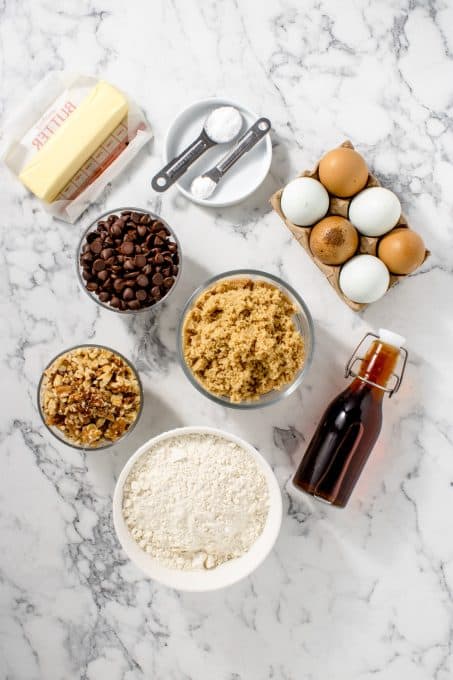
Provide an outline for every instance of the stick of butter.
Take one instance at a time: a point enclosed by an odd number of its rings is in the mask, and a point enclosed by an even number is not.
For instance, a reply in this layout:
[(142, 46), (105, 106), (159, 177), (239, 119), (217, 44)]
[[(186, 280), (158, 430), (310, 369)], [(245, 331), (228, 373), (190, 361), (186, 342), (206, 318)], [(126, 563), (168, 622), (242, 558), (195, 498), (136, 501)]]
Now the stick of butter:
[(82, 101), (78, 107), (44, 146), (35, 155), (22, 171), (19, 176), (24, 185), (39, 198), (46, 202), (51, 203), (95, 151), (115, 129), (128, 112), (127, 100), (116, 88), (104, 81), (100, 81), (92, 91)]

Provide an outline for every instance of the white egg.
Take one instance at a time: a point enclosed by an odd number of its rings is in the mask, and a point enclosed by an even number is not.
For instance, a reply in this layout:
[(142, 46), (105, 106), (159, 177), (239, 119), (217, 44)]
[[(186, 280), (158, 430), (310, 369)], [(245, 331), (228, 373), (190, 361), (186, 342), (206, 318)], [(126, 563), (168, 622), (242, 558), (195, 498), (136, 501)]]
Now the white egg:
[(384, 295), (388, 288), (390, 280), (389, 271), (383, 262), (378, 258), (371, 255), (363, 254), (354, 257), (344, 264), (340, 272), (339, 281), (340, 288), (346, 297), (355, 302), (360, 303), (371, 303), (376, 301)]
[(300, 177), (290, 182), (283, 190), (281, 197), (281, 208), (286, 218), (294, 224), (298, 226), (310, 226), (324, 217), (328, 210), (329, 206), (329, 197), (328, 193), (322, 184), (318, 181), (312, 178), (306, 177)]
[(390, 230), (397, 224), (401, 214), (401, 205), (399, 200), (393, 192), (383, 187), (371, 187), (364, 190), (355, 196), (351, 202), (349, 208), (349, 221), (364, 235), (374, 237), (381, 236)]

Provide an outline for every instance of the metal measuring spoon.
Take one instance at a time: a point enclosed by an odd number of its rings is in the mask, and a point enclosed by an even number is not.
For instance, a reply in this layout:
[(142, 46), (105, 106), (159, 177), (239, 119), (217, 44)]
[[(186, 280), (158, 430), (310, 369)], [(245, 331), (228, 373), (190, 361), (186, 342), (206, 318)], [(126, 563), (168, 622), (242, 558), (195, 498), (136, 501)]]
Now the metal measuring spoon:
[[(192, 163), (196, 160), (208, 149), (218, 144), (227, 143), (233, 141), (240, 131), (242, 126), (242, 114), (234, 107), (228, 107), (218, 107), (211, 112), (206, 119), (202, 130), (198, 138), (191, 143), (183, 152), (173, 159), (159, 172), (154, 176), (151, 182), (152, 186), (155, 191), (162, 192), (167, 190), (172, 185), (185, 173)], [(238, 126), (228, 137), (224, 136), (220, 138), (216, 138), (214, 133), (210, 137), (207, 131), (212, 123), (213, 117), (220, 109), (229, 109), (235, 110), (240, 118), (240, 126), (238, 121)]]
[(220, 180), (237, 161), (260, 141), (271, 128), (271, 123), (269, 119), (265, 118), (260, 118), (252, 125), (240, 139), (235, 147), (212, 168), (202, 175), (194, 179), (191, 185), (191, 193), (198, 199), (205, 200), (209, 198), (214, 192)]

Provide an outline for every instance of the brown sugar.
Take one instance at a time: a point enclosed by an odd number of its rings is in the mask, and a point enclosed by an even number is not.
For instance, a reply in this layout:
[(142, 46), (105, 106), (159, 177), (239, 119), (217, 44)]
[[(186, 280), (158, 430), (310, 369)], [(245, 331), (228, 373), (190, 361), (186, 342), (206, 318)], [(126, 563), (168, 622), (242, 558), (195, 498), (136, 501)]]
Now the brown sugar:
[(184, 355), (187, 365), (204, 388), (215, 395), (227, 397), (233, 402), (256, 400), (272, 390), (278, 390), (292, 382), (304, 362), (304, 340), (295, 325), (293, 317), (297, 310), (289, 298), (277, 286), (264, 282), (244, 278), (220, 281), (199, 296), (187, 317), (183, 329)]

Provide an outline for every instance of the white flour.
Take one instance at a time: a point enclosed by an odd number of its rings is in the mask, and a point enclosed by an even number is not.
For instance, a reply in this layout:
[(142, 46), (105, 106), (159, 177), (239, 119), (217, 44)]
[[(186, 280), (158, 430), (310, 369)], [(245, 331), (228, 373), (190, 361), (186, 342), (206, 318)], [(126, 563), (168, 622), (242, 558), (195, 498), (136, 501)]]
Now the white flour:
[(252, 456), (240, 446), (219, 436), (206, 434), (184, 434), (160, 442), (143, 455), (132, 467), (123, 489), (123, 514), (131, 535), (142, 549), (169, 567), (186, 570), (215, 567), (230, 559), (243, 555), (261, 534), (267, 518), (269, 501), (267, 483), (263, 474)]

